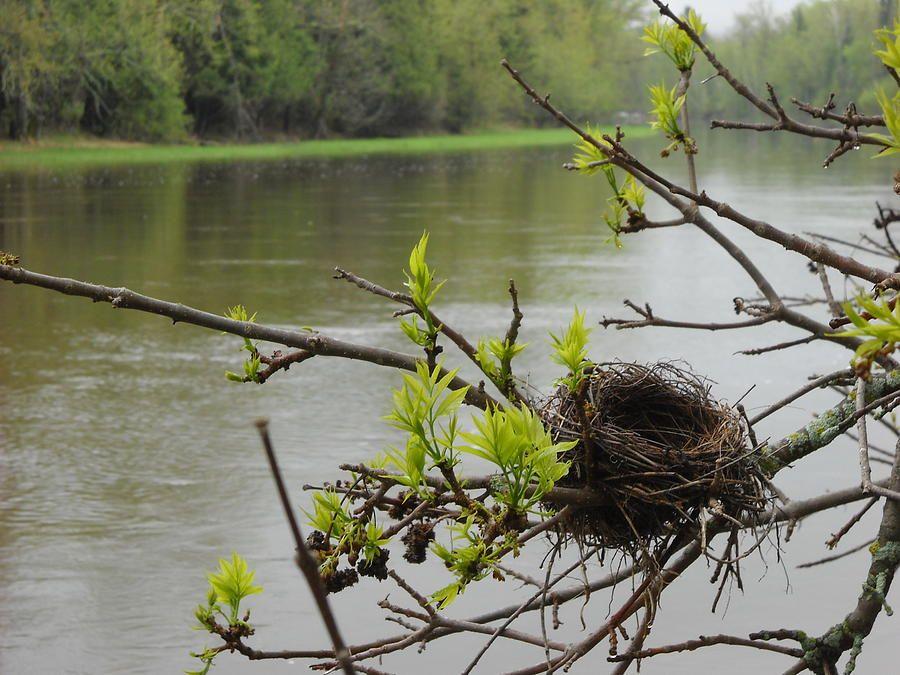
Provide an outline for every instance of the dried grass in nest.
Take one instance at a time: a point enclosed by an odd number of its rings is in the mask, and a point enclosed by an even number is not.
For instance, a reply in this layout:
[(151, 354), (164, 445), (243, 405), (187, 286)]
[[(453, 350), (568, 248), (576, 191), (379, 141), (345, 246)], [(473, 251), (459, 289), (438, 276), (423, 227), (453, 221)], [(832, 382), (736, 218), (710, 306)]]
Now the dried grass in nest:
[(617, 362), (594, 365), (576, 393), (563, 384), (542, 406), (541, 415), (557, 441), (580, 441), (565, 457), (571, 462), (570, 470), (559, 486), (594, 489), (608, 500), (608, 505), (579, 509), (565, 533), (589, 544), (633, 552), (698, 522), (703, 508), (737, 519), (763, 510), (768, 500), (767, 486), (753, 459), (743, 424), (736, 410), (712, 398), (708, 383), (685, 368), (667, 362), (645, 365)]

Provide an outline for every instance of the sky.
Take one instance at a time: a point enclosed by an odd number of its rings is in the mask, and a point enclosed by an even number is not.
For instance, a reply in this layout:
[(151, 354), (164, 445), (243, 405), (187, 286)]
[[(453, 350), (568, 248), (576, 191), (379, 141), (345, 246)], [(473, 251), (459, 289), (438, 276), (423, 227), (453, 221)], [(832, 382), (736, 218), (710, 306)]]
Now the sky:
[[(720, 34), (729, 30), (734, 24), (735, 15), (745, 11), (761, 0), (670, 0), (669, 4), (673, 11), (680, 13), (689, 6), (695, 9), (702, 17), (707, 24), (710, 32)], [(767, 4), (779, 14), (785, 13), (802, 2), (802, 0), (765, 0)]]

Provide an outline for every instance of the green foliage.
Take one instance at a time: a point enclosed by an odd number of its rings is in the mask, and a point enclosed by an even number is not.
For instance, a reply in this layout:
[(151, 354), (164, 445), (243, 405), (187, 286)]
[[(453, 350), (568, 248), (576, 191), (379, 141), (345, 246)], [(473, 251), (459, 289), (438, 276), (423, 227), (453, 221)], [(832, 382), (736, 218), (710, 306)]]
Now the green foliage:
[[(240, 618), (240, 607), (242, 600), (251, 595), (263, 592), (262, 587), (254, 585), (255, 572), (250, 570), (245, 559), (233, 552), (231, 559), (223, 558), (219, 560), (219, 567), (217, 571), (207, 575), (209, 586), (205, 603), (197, 606), (194, 615), (198, 622), (197, 629), (217, 634), (221, 634), (221, 628), (217, 623), (216, 617), (220, 616), (226, 620), (228, 627), (237, 628), (239, 635), (250, 635), (253, 631), (247, 622), (249, 610), (244, 618)], [(218, 650), (206, 649), (202, 652), (192, 652), (191, 655), (201, 661), (203, 667), (199, 670), (185, 671), (185, 675), (206, 675), (212, 666)]]
[(353, 519), (343, 506), (341, 498), (334, 489), (327, 488), (313, 493), (313, 513), (303, 510), (308, 519), (309, 525), (325, 534), (329, 538), (339, 540), (344, 536)]
[[(229, 381), (240, 382), (259, 382), (259, 370), (261, 361), (257, 346), (248, 338), (244, 337), (241, 349), (247, 351), (250, 355), (243, 364), (244, 375), (240, 375), (231, 371), (226, 371), (225, 376)], [(227, 318), (237, 321), (252, 323), (255, 322), (257, 314), (249, 315), (245, 307), (241, 304), (232, 307), (228, 307), (224, 315)]]
[[(622, 247), (620, 233), (623, 222), (628, 219), (642, 217), (645, 200), (645, 192), (643, 186), (637, 183), (633, 177), (628, 175), (624, 183), (620, 186), (613, 166), (607, 162), (607, 157), (604, 150), (580, 137), (575, 146), (576, 152), (571, 163), (579, 173), (585, 175), (593, 175), (599, 172), (603, 172), (612, 191), (612, 195), (607, 201), (609, 207), (603, 215), (603, 219), (611, 234), (605, 243), (612, 243), (618, 248)], [(588, 131), (591, 137), (602, 141), (602, 133), (588, 124)]]
[(388, 544), (391, 539), (383, 537), (383, 528), (370, 520), (364, 530), (364, 541), (362, 550), (365, 560), (370, 562), (376, 558), (382, 547)]
[(15, 138), (39, 135), (43, 126), (61, 129), (79, 128), (100, 135), (112, 135), (154, 141), (181, 140), (185, 132), (184, 102), (181, 89), (182, 67), (180, 56), (168, 38), (169, 20), (168, 3), (137, 0), (100, 0), (86, 4), (72, 0), (29, 0), (29, 2), (3, 2), (3, 21), (0, 27), (0, 94), (0, 122), (10, 122), (10, 135)]
[(481, 339), (478, 343), (476, 358), (482, 370), (505, 394), (509, 394), (512, 385), (511, 361), (526, 348), (527, 344), (511, 343), (506, 339), (491, 338), (488, 340)]
[(494, 495), (509, 511), (517, 513), (526, 512), (535, 506), (560, 478), (566, 475), (570, 463), (558, 460), (560, 455), (575, 446), (576, 442), (555, 444), (537, 414), (525, 405), (503, 410), (486, 410), (481, 418), (474, 418), (477, 433), (461, 433), (461, 437), (470, 444), (459, 448), (464, 452), (483, 458), (499, 468), (500, 490)]
[(900, 152), (900, 93), (895, 93), (890, 99), (882, 88), (876, 94), (877, 101), (881, 108), (885, 121), (885, 125), (890, 133), (890, 136), (882, 134), (870, 134), (885, 144), (885, 148), (876, 155), (876, 157), (888, 156)]
[(402, 387), (393, 394), (393, 410), (385, 419), (394, 427), (408, 434), (405, 452), (391, 447), (386, 451), (385, 466), (391, 466), (403, 474), (398, 480), (413, 490), (424, 494), (422, 478), (427, 464), (451, 467), (457, 463), (457, 454), (454, 447), (458, 425), (457, 412), (468, 391), (468, 387), (455, 390), (449, 388), (450, 382), (455, 378), (457, 371), (453, 370), (441, 377), (442, 368), (440, 364), (430, 372), (426, 363), (418, 362), (416, 374), (404, 374)]
[(622, 248), (622, 243), (620, 237), (623, 221), (642, 218), (646, 196), (644, 187), (638, 183), (633, 176), (628, 175), (624, 183), (620, 186), (615, 170), (610, 164), (601, 168), (613, 193), (607, 200), (608, 208), (603, 215), (603, 219), (611, 234), (605, 243), (612, 243), (618, 248)]
[(446, 281), (435, 283), (434, 272), (427, 263), (426, 256), (429, 233), (425, 231), (409, 256), (409, 271), (405, 273), (407, 280), (404, 284), (409, 290), (414, 305), (420, 313), (425, 326), (419, 325), (417, 316), (413, 316), (409, 319), (401, 319), (401, 329), (414, 343), (424, 347), (429, 353), (434, 350), (440, 326), (435, 325), (431, 317), (430, 304)]
[(209, 601), (215, 596), (215, 602), (210, 604), (214, 606), (218, 603), (226, 603), (231, 611), (228, 617), (230, 624), (235, 624), (239, 621), (240, 604), (243, 599), (251, 595), (262, 592), (262, 587), (253, 585), (255, 572), (249, 569), (246, 560), (234, 552), (230, 561), (225, 558), (219, 559), (219, 568), (217, 572), (208, 574), (207, 578), (210, 584)]
[[(455, 581), (431, 595), (431, 600), (436, 604), (438, 609), (445, 609), (464, 591), (468, 584), (485, 578), (493, 571), (501, 556), (501, 550), (499, 546), (485, 542), (474, 529), (474, 516), (470, 515), (463, 521), (451, 525), (451, 547), (446, 547), (436, 541), (431, 548), (455, 577)], [(465, 545), (459, 545), (461, 541)]]
[(584, 376), (584, 371), (591, 363), (587, 357), (587, 349), (591, 330), (585, 326), (585, 313), (580, 311), (576, 307), (571, 321), (567, 328), (560, 336), (550, 333), (551, 342), (554, 352), (551, 356), (554, 362), (564, 366), (568, 371), (568, 375), (559, 381), (565, 384), (573, 391), (577, 388)]
[(894, 350), (896, 344), (900, 339), (900, 302), (896, 303), (892, 310), (887, 301), (877, 302), (865, 294), (860, 294), (856, 300), (857, 305), (877, 322), (873, 322), (862, 317), (850, 302), (842, 304), (846, 315), (854, 327), (834, 334), (835, 337), (846, 338), (854, 337), (867, 338), (860, 344), (855, 353), (853, 363), (858, 371), (867, 372), (879, 354), (886, 354)]
[[(643, 3), (621, 0), (574, 0), (568, 2), (449, 0), (159, 0), (5, 0), (0, 25), (0, 125), (14, 137), (35, 136), (46, 130), (81, 130), (96, 134), (162, 141), (182, 140), (186, 127), (198, 136), (285, 134), (303, 136), (390, 136), (442, 129), (455, 132), (497, 126), (547, 124), (540, 110), (509, 95), (511, 84), (496, 62), (504, 56), (536, 82), (553, 83), (553, 92), (573, 118), (611, 119), (614, 113), (641, 109), (642, 92), (633, 82), (658, 80), (670, 66), (666, 59), (640, 60), (641, 44), (635, 38), (645, 12)], [(832, 90), (864, 107), (876, 104), (870, 92), (890, 78), (872, 57), (872, 28), (880, 23), (879, 4), (868, 0), (834, 0), (804, 4), (781, 17), (760, 5), (737, 19), (732, 34), (716, 39), (716, 53), (746, 82), (768, 81), (804, 101), (823, 101)], [(648, 50), (663, 53), (678, 67), (688, 66), (697, 56), (686, 35), (670, 22), (659, 22), (643, 30)], [(692, 106), (699, 112), (735, 117), (743, 104), (723, 85), (692, 88)], [(897, 61), (897, 27), (879, 32), (879, 56), (887, 65)], [(687, 18), (697, 31), (703, 24), (691, 13)]]
[(678, 123), (678, 118), (686, 99), (684, 94), (676, 96), (677, 86), (670, 89), (662, 85), (651, 85), (649, 89), (652, 107), (650, 113), (653, 117), (651, 128), (660, 130), (671, 143), (660, 153), (664, 158), (671, 152), (677, 150), (680, 144), (684, 145), (686, 152), (692, 152), (694, 147), (693, 141), (685, 135)]
[[(695, 46), (688, 34), (675, 24), (668, 21), (658, 20), (644, 28), (643, 40), (651, 45), (645, 49), (645, 55), (664, 53), (675, 65), (681, 72), (692, 68), (695, 58)], [(684, 19), (697, 35), (702, 35), (706, 26), (692, 8)]]
[[(578, 172), (584, 175), (592, 175), (598, 172), (602, 167), (606, 165), (607, 157), (606, 151), (600, 148), (579, 136), (578, 140), (575, 146), (576, 152), (573, 158), (572, 163)], [(603, 133), (601, 129), (588, 124), (586, 128), (587, 134), (602, 144), (607, 145), (603, 138)]]
[(427, 263), (426, 256), (429, 234), (425, 231), (411, 253), (409, 259), (409, 270), (406, 274), (407, 280), (404, 284), (409, 290), (415, 306), (422, 311), (426, 312), (431, 302), (445, 282), (434, 283), (434, 272)]
[(203, 665), (203, 667), (199, 670), (188, 670), (184, 671), (184, 675), (207, 675), (214, 663), (214, 660), (218, 653), (218, 651), (210, 649), (207, 649), (202, 652), (196, 653), (191, 651), (191, 656), (200, 659)]
[(883, 49), (874, 51), (874, 54), (879, 57), (883, 64), (887, 67), (900, 71), (900, 20), (895, 19), (894, 25), (892, 29), (885, 27), (875, 31), (875, 37), (882, 43)]

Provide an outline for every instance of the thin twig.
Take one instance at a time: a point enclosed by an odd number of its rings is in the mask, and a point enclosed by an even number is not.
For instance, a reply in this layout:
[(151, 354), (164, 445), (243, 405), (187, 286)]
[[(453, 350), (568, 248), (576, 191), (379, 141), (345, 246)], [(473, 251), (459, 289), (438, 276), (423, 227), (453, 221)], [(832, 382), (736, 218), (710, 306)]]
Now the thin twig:
[(268, 431), (268, 420), (260, 419), (256, 423), (272, 474), (296, 547), (296, 561), (309, 586), (334, 648), (335, 657), (341, 665), (345, 675), (352, 675), (356, 672), (350, 658), (350, 653), (344, 642), (327, 598), (326, 590), (319, 574), (317, 565), (305, 542), (298, 522), (295, 517)]

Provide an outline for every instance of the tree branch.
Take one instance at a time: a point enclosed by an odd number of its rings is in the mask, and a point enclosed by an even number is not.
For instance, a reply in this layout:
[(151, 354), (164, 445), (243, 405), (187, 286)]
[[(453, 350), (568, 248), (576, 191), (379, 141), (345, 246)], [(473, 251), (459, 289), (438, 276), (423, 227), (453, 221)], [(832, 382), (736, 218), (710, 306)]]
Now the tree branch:
[[(123, 287), (109, 287), (66, 278), (56, 277), (32, 272), (24, 268), (0, 265), (0, 278), (18, 284), (28, 284), (69, 295), (89, 298), (96, 302), (108, 302), (115, 308), (131, 309), (167, 317), (175, 323), (181, 322), (252, 339), (262, 340), (306, 351), (314, 355), (337, 357), (369, 362), (377, 365), (415, 372), (419, 359), (414, 356), (381, 348), (347, 342), (318, 333), (294, 331), (271, 327), (251, 322), (238, 321), (183, 305), (140, 294)], [(498, 405), (497, 401), (478, 388), (471, 385), (460, 377), (455, 377), (450, 386), (454, 389), (470, 386), (465, 400), (470, 404), (483, 408), (489, 404)]]

